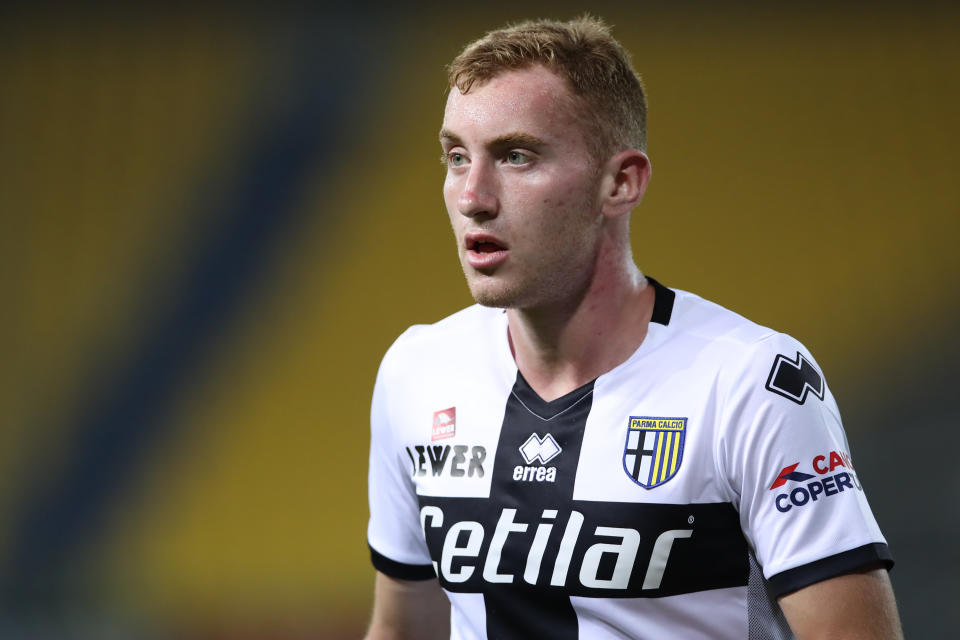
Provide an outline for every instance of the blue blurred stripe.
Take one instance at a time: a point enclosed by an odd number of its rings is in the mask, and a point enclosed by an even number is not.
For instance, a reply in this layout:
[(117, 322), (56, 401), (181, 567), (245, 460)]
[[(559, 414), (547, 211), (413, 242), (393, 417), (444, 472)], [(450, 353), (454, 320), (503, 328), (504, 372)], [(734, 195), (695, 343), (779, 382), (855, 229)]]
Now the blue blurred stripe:
[[(273, 35), (281, 52), (259, 95), (264, 99), (250, 109), (249, 139), (238, 148), (246, 148), (229, 179), (200, 186), (194, 198), (200, 238), (195, 242), (186, 275), (161, 306), (152, 326), (144, 328), (140, 344), (107, 377), (92, 381), (87, 393), (90, 403), (66, 430), (74, 443), (63, 466), (34, 476), (35, 483), (7, 525), (13, 534), (3, 565), (0, 607), (53, 598), (64, 589), (71, 571), (100, 532), (123, 489), (135, 483), (142, 466), (157, 443), (174, 435), (170, 411), (199, 367), (214, 354), (217, 341), (249, 302), (255, 286), (308, 210), (302, 202), (307, 180), (332, 162), (346, 132), (363, 128), (349, 126), (377, 63), (377, 55), (360, 48), (359, 42), (379, 42), (365, 26), (364, 38), (352, 37), (351, 29), (314, 19)], [(323, 211), (324, 223), (329, 225), (333, 211)]]

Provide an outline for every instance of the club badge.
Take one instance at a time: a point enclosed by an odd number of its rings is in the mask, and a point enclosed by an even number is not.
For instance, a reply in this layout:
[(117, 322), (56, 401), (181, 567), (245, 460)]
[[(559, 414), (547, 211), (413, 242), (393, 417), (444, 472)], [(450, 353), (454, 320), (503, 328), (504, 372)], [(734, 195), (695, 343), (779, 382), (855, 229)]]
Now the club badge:
[(687, 423), (687, 418), (632, 416), (629, 419), (623, 458), (624, 469), (634, 482), (647, 489), (652, 489), (663, 484), (673, 478), (679, 470), (682, 462)]

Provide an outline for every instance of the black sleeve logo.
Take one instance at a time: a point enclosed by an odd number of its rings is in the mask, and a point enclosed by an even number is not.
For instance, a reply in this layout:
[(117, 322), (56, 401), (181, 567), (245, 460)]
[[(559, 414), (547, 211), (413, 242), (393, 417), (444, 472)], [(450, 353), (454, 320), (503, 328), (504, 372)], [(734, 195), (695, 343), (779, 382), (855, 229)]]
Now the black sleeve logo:
[(822, 376), (817, 369), (798, 351), (795, 360), (791, 360), (787, 356), (780, 354), (776, 358), (765, 386), (770, 391), (800, 404), (804, 403), (810, 390), (821, 400), (823, 400), (824, 385)]

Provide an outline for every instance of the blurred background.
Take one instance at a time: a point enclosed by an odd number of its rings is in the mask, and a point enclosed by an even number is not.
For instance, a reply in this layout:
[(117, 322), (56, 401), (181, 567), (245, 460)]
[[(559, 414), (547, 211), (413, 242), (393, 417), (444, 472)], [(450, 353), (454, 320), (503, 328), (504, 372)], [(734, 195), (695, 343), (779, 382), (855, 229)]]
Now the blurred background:
[(892, 576), (908, 637), (945, 639), (956, 635), (960, 476), (952, 472), (960, 445), (955, 368), (960, 360), (960, 159), (960, 11), (946, 4), (784, 3), (550, 2), (389, 9), (359, 2), (344, 8), (134, 8), (5, 3), (0, 11), (0, 597), (0, 638), (336, 639), (361, 636), (369, 613), (373, 575), (365, 540), (369, 396), (381, 354), (409, 324), (432, 322), (470, 303), (444, 216), (437, 135), (446, 91), (444, 66), (467, 41), (508, 21), (535, 16), (569, 18), (588, 8), (614, 25), (614, 33), (630, 50), (650, 92), (649, 149), (655, 172), (646, 200), (634, 215), (635, 254), (640, 267), (668, 286), (690, 290), (801, 339), (819, 359), (843, 413), (857, 469), (898, 562)]

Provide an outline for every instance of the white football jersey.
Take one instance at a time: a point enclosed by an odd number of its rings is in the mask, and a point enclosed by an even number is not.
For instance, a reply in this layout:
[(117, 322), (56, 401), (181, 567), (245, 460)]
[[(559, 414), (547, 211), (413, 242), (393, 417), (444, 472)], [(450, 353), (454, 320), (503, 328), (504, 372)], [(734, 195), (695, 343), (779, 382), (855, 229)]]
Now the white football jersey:
[(626, 362), (553, 402), (542, 400), (519, 374), (508, 344), (506, 313), (475, 305), (435, 324), (409, 328), (383, 358), (373, 397), (368, 540), (374, 565), (381, 572), (402, 579), (438, 579), (450, 598), (452, 639), (791, 638), (776, 598), (804, 586), (869, 565), (893, 565), (854, 468), (836, 404), (815, 360), (800, 343), (687, 292), (670, 290), (651, 279), (656, 292), (655, 310), (645, 340)]

